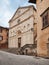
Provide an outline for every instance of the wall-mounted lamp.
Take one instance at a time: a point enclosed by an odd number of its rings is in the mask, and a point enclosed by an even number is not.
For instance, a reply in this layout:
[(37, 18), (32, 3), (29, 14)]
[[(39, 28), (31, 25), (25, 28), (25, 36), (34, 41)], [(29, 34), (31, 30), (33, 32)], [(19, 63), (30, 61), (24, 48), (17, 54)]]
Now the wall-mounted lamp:
[(48, 39), (48, 44), (49, 42), (49, 37)]

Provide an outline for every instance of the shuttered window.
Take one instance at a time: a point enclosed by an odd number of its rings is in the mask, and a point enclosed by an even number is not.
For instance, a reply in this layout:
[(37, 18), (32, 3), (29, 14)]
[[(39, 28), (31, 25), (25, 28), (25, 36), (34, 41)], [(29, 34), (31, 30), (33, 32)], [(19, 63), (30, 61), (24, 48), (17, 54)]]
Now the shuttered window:
[(44, 28), (48, 26), (49, 26), (49, 10), (45, 12), (42, 16), (42, 28)]

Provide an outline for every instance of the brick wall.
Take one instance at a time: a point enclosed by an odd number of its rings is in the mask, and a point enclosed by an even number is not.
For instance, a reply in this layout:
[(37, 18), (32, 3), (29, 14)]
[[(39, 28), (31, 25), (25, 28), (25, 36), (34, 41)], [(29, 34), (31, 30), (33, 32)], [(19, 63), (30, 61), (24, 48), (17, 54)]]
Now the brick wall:
[(0, 27), (0, 49), (3, 48), (8, 48), (8, 28)]

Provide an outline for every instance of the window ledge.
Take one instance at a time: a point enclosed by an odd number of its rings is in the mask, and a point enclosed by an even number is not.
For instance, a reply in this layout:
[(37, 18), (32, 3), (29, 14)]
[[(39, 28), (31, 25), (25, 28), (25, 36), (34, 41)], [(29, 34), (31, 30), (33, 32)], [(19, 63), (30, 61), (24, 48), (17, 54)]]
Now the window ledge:
[(48, 27), (49, 27), (49, 25), (48, 25), (44, 27), (40, 30), (43, 30)]

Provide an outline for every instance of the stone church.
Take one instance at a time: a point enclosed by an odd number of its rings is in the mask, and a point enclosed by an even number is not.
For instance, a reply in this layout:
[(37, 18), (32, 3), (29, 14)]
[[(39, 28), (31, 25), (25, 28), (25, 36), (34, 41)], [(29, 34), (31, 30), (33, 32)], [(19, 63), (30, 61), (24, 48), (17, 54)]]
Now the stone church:
[(37, 26), (36, 21), (36, 16), (35, 18), (36, 14), (36, 8), (32, 5), (28, 5), (30, 6), (20, 7), (18, 8), (14, 15), (9, 22), (9, 28), (10, 26), (9, 31), (9, 46), (8, 44), (9, 48), (19, 48), (23, 47), (27, 45), (29, 48), (29, 44), (31, 47), (31, 45), (35, 45), (32, 47), (36, 47), (37, 39), (36, 40), (37, 34), (37, 29), (36, 24)]

